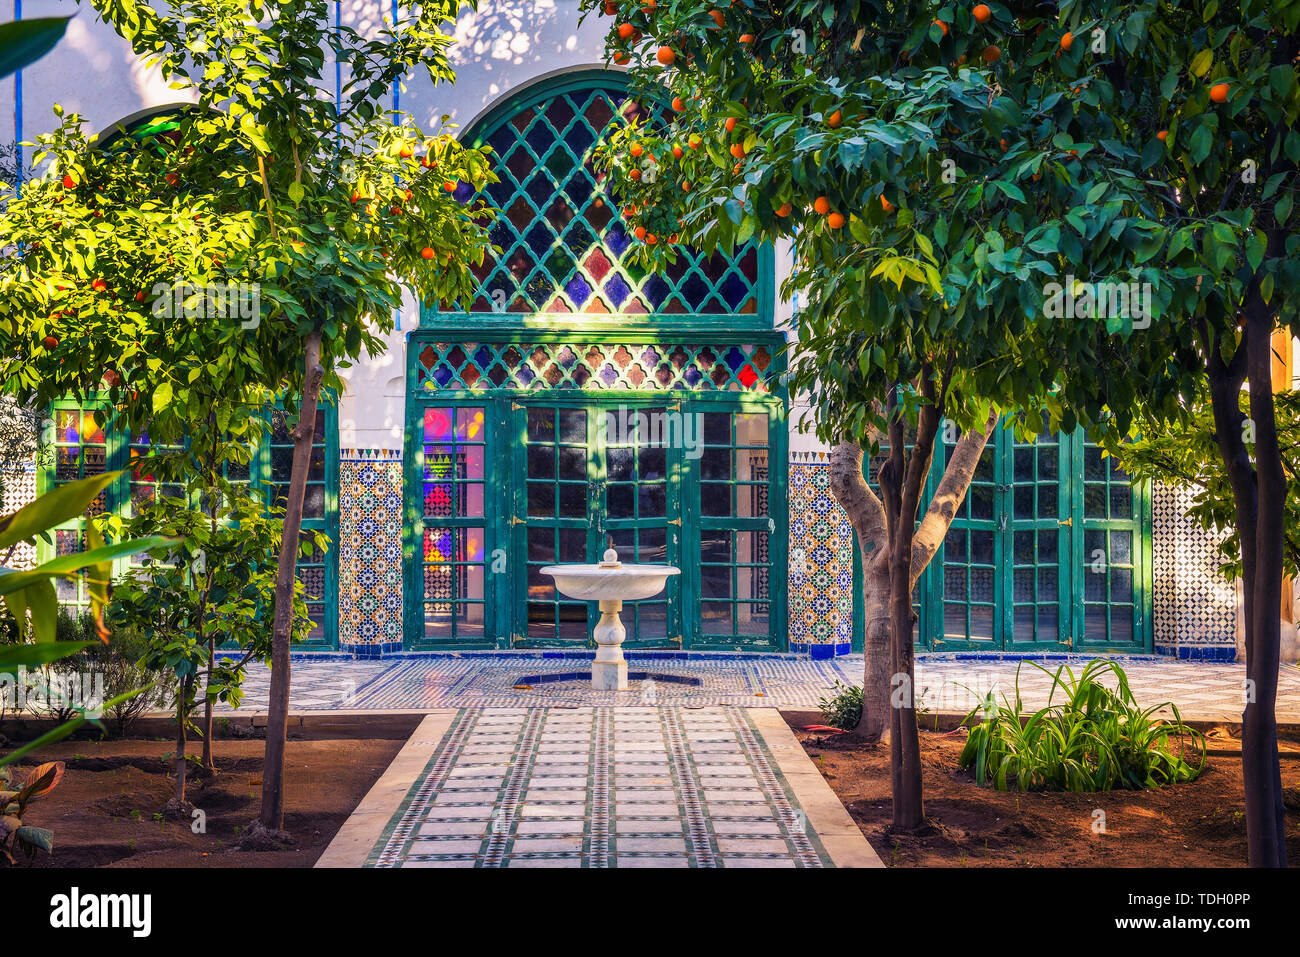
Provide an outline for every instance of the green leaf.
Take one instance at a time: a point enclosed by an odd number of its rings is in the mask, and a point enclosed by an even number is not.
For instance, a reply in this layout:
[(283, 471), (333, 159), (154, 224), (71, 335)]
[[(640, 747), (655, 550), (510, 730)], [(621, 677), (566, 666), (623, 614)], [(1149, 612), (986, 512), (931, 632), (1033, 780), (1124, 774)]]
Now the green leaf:
[(41, 849), (52, 854), (54, 836), (52, 830), (24, 824), (15, 831), (15, 836), (18, 841), (28, 846)]
[(68, 482), (49, 491), (11, 515), (0, 517), (0, 549), (6, 549), (83, 514), (99, 493), (123, 475), (124, 471), (113, 471), (95, 477)]
[(71, 17), (45, 17), (28, 19), (0, 25), (0, 79), (28, 66), (49, 52), (63, 36)]
[(1189, 66), (1189, 70), (1193, 76), (1200, 77), (1205, 75), (1210, 69), (1213, 63), (1214, 59), (1213, 51), (1207, 48), (1197, 53), (1192, 59)]

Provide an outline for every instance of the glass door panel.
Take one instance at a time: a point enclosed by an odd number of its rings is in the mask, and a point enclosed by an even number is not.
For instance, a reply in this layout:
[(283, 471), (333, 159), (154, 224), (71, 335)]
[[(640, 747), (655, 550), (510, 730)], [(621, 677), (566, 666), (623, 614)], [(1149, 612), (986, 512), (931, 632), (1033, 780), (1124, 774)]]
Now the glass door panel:
[(485, 567), (487, 534), (485, 501), (487, 449), (486, 415), (484, 406), (425, 407), (420, 425), (422, 435), (416, 458), (421, 480), (419, 554), (423, 642), (435, 644), (484, 644), (496, 637), (489, 634)]
[(1138, 579), (1141, 566), (1138, 561), (1142, 527), (1130, 477), (1096, 445), (1082, 442), (1082, 500), (1076, 511), (1075, 523), (1082, 529), (1076, 557), (1080, 568), (1082, 623), (1076, 622), (1077, 645), (1084, 647), (1143, 645), (1145, 615), (1139, 596)]
[(770, 516), (770, 443), (772, 423), (766, 411), (700, 411), (702, 446), (692, 464), (698, 475), (699, 550), (697, 639), (694, 646), (734, 649), (771, 644), (771, 557), (770, 538), (775, 526)]
[(593, 483), (591, 479), (591, 415), (582, 407), (529, 404), (516, 410), (516, 420), (523, 434), (521, 472), (517, 486), (522, 489), (522, 499), (512, 520), (516, 555), (523, 554), (524, 579), (522, 601), (523, 621), (514, 628), (516, 645), (572, 644), (585, 647), (590, 634), (588, 603), (568, 599), (555, 590), (552, 578), (539, 573), (543, 566), (560, 563), (583, 563), (593, 561)]
[(996, 517), (998, 493), (996, 448), (991, 442), (985, 449), (977, 467), (968, 493), (958, 508), (942, 549), (942, 595), (941, 636), (935, 643), (939, 645), (988, 646), (994, 643), (997, 587), (995, 572), (1001, 558), (1001, 544)]
[(1062, 558), (1068, 554), (1070, 528), (1061, 524), (1062, 472), (1069, 470), (1068, 452), (1063, 449), (1059, 435), (1044, 434), (1029, 442), (1020, 442), (1009, 432), (1003, 437), (1011, 460), (1005, 467), (1010, 519), (1004, 531), (1004, 546), (1010, 555), (1010, 579), (1004, 592), (1011, 620), (1006, 629), (1008, 639), (1003, 646), (1048, 645), (1054, 649), (1068, 637), (1069, 617), (1063, 610), (1069, 607), (1068, 583), (1062, 573)]

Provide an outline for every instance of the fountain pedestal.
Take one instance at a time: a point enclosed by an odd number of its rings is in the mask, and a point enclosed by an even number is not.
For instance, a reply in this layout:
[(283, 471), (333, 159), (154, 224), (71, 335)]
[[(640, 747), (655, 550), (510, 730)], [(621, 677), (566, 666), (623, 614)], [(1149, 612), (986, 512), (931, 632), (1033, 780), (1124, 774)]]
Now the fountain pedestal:
[(628, 690), (628, 665), (623, 653), (622, 646), (626, 633), (619, 614), (622, 607), (622, 599), (605, 599), (597, 603), (602, 614), (593, 631), (593, 639), (598, 644), (592, 670), (592, 685), (595, 690)]
[(571, 598), (597, 601), (601, 616), (592, 633), (597, 649), (592, 669), (592, 686), (594, 690), (619, 691), (628, 690), (628, 665), (621, 648), (627, 634), (619, 615), (624, 601), (649, 598), (662, 591), (668, 578), (681, 572), (675, 566), (644, 564), (622, 564), (618, 560), (616, 551), (612, 547), (605, 552), (603, 562), (593, 565), (559, 565), (542, 567), (540, 573), (553, 577), (557, 591)]

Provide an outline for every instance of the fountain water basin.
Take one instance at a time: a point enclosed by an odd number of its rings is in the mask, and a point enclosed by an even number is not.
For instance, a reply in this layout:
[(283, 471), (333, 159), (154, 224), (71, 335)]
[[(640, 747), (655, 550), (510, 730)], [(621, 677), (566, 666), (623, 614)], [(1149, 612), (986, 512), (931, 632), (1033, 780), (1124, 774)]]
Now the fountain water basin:
[(680, 574), (680, 569), (674, 566), (653, 564), (624, 564), (618, 561), (616, 549), (606, 549), (601, 563), (544, 566), (539, 572), (553, 577), (556, 589), (567, 597), (587, 601), (597, 601), (601, 615), (592, 635), (597, 647), (592, 669), (592, 687), (596, 690), (628, 690), (628, 666), (621, 647), (627, 634), (619, 616), (623, 602), (650, 598), (662, 591), (669, 577)]

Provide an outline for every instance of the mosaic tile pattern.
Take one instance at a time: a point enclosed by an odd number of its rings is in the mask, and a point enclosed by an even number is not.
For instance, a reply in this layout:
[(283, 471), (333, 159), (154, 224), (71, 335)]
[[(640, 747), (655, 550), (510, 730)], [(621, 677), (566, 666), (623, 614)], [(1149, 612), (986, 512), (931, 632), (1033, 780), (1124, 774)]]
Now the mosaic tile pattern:
[[(530, 674), (585, 671), (590, 665), (582, 659), (542, 659), (526, 655), (499, 654), (469, 656), (437, 655), (377, 660), (317, 659), (296, 660), (293, 665), (291, 707), (299, 711), (407, 709), (420, 710), (454, 707), (544, 708), (549, 707), (760, 707), (813, 710), (837, 681), (862, 686), (864, 658), (857, 654), (819, 662), (795, 656), (721, 655), (679, 660), (641, 660), (630, 654), (633, 670), (697, 677), (699, 686), (656, 680), (649, 693), (643, 682), (626, 692), (596, 692), (580, 680), (553, 687), (515, 688), (519, 678)], [(1187, 718), (1235, 719), (1240, 717), (1245, 665), (1210, 662), (1184, 662), (1161, 657), (1119, 659), (1137, 699), (1147, 707), (1173, 700)], [(991, 689), (999, 696), (1012, 693), (1019, 661), (1012, 659), (959, 659), (929, 655), (917, 657), (917, 686), (922, 705), (931, 710), (968, 711)], [(1279, 719), (1300, 722), (1300, 668), (1288, 665), (1281, 668), (1277, 707)], [(1021, 694), (1028, 708), (1045, 706), (1052, 679), (1027, 663), (1020, 668)], [(269, 669), (250, 665), (242, 713), (266, 711), (269, 686)], [(1040, 659), (1051, 670), (1066, 662), (1077, 674), (1088, 660), (1081, 655)]]
[(1194, 499), (1191, 492), (1156, 484), (1153, 494), (1153, 607), (1155, 645), (1172, 651), (1189, 646), (1235, 647), (1237, 602), (1235, 587), (1220, 574), (1218, 544), (1214, 536), (1185, 514)]
[(339, 639), (342, 646), (389, 644), (403, 640), (402, 573), (402, 464), (399, 453), (378, 450), (365, 453), (345, 449), (340, 464), (339, 523)]
[(809, 832), (803, 814), (746, 714), (736, 708), (601, 708), (465, 709), (458, 714), (366, 863), (375, 867), (825, 867), (831, 861)]
[[(36, 496), (36, 477), (35, 466), (21, 471), (5, 472), (0, 478), (0, 515), (10, 514), (34, 500)], [(34, 564), (36, 556), (34, 546), (27, 544), (19, 544), (6, 562), (7, 566), (17, 569), (31, 568)]]
[(793, 643), (829, 643), (850, 641), (852, 637), (853, 587), (853, 559), (852, 528), (845, 513), (831, 495), (828, 464), (790, 462), (789, 469), (790, 554), (789, 559), (789, 640)]
[(615, 345), (576, 341), (570, 344), (519, 342), (495, 343), (429, 343), (419, 352), (415, 378), (421, 389), (612, 389), (657, 390), (682, 389), (769, 392), (767, 377), (775, 358), (764, 345), (707, 345), (671, 342)]
[[(543, 659), (529, 655), (504, 653), (497, 655), (436, 655), (368, 661), (360, 679), (353, 673), (359, 661), (306, 660), (293, 663), (293, 708), (302, 710), (363, 709), (428, 709), (452, 707), (653, 706), (724, 704), (745, 707), (815, 707), (820, 696), (840, 675), (831, 662), (795, 657), (721, 655), (689, 660), (641, 660), (629, 654), (632, 670), (667, 676), (667, 680), (636, 682), (625, 692), (595, 692), (586, 678), (520, 687), (521, 678), (541, 674), (590, 673), (590, 659)], [(269, 691), (269, 670), (259, 665), (249, 667), (243, 710), (264, 711)], [(300, 681), (310, 681), (311, 695), (299, 703), (297, 688)], [(699, 686), (683, 684), (680, 679), (698, 677)]]

